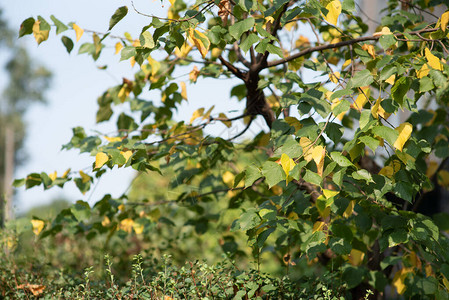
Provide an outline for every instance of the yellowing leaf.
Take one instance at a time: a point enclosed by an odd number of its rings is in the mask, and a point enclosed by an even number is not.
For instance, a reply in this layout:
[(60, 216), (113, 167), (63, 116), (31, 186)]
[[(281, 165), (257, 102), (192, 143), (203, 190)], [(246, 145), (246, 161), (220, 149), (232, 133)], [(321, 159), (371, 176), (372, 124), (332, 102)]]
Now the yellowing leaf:
[(202, 116), (204, 112), (204, 108), (200, 108), (200, 109), (195, 110), (190, 120), (190, 124), (192, 124), (194, 120)]
[(130, 150), (126, 151), (121, 151), (120, 154), (125, 158), (125, 162), (126, 164), (131, 156), (132, 156), (133, 152)]
[(120, 52), (123, 47), (123, 44), (121, 42), (117, 42), (115, 45), (115, 54), (121, 53)]
[(312, 154), (312, 141), (311, 141), (306, 137), (302, 137), (301, 136), (299, 144), (303, 149), (303, 155), (305, 160), (309, 162), (313, 159)]
[(40, 23), (42, 23), (38, 20), (36, 20), (32, 28), (33, 34), (37, 43), (39, 44), (48, 39), (49, 35), (49, 30), (41, 30), (40, 27)]
[(145, 227), (141, 224), (134, 222), (133, 225), (132, 224), (134, 230), (136, 234), (141, 234), (143, 232), (144, 228)]
[(431, 178), (435, 173), (438, 169), (439, 165), (438, 163), (434, 161), (430, 161), (428, 164), (428, 166), (426, 172), (426, 176), (429, 178)]
[(119, 225), (119, 229), (129, 233), (131, 233), (133, 228), (134, 222), (134, 220), (130, 218), (125, 218), (127, 219), (122, 220)]
[(120, 100), (122, 104), (128, 97), (130, 93), (130, 89), (128, 88), (126, 84), (124, 84), (119, 91), (117, 96)]
[(183, 82), (180, 82), (181, 90), (181, 95), (184, 100), (188, 100), (187, 95), (186, 85), (185, 82), (181, 81)]
[(349, 261), (352, 265), (357, 266), (361, 265), (361, 264), (363, 261), (365, 254), (365, 253), (361, 251), (356, 249), (352, 249), (348, 257), (349, 259)]
[(155, 76), (158, 72), (160, 69), (161, 65), (158, 61), (154, 60), (151, 56), (148, 56), (147, 61), (148, 61), (151, 68), (151, 76)]
[(443, 13), (440, 19), (440, 27), (442, 31), (446, 31), (449, 20), (449, 11), (445, 11), (447, 12)]
[(439, 58), (432, 54), (430, 50), (426, 47), (425, 50), (425, 56), (428, 62), (428, 65), (434, 69), (442, 71), (443, 70), (443, 66)]
[(392, 34), (392, 33), (388, 27), (383, 27), (381, 31), (380, 32), (376, 32), (372, 35), (376, 37), (378, 37), (379, 36)]
[(449, 187), (449, 171), (445, 170), (440, 170), (438, 173), (438, 184), (444, 187)]
[(348, 218), (353, 214), (355, 205), (355, 201), (353, 200), (354, 201), (350, 201), (350, 204), (349, 202), (348, 206), (343, 214), (343, 217)]
[(396, 272), (394, 277), (392, 281), (394, 287), (395, 287), (398, 294), (401, 295), (405, 292), (406, 288), (406, 286), (404, 282), (407, 275), (408, 274), (413, 272), (413, 268), (409, 267), (411, 268), (404, 268)]
[(86, 183), (92, 180), (92, 177), (88, 175), (82, 171), (79, 171), (80, 177), (81, 175), (82, 183)]
[(219, 113), (219, 118), (223, 120), (219, 120), (227, 127), (230, 128), (232, 126), (232, 122), (231, 121), (227, 121), (225, 120), (229, 118), (223, 113)]
[(323, 173), (324, 161), (326, 151), (324, 147), (319, 145), (314, 148), (312, 152), (312, 157), (315, 162), (317, 166), (317, 172), (321, 177)]
[(50, 174), (49, 175), (50, 178), (53, 182), (57, 177), (57, 172), (56, 171)]
[(359, 89), (361, 90), (358, 96), (352, 105), (352, 107), (360, 112), (362, 111), (363, 107), (367, 102), (369, 98), (370, 92), (370, 88), (368, 87), (367, 87)]
[(202, 119), (205, 120), (210, 118), (210, 115), (215, 106), (214, 104), (212, 107), (208, 109), (208, 111), (204, 114)]
[(407, 142), (411, 135), (413, 126), (410, 123), (406, 122), (404, 123), (403, 123), (395, 129), (399, 134), (399, 135), (393, 146), (400, 151), (402, 151), (404, 144)]
[(287, 177), (289, 176), (289, 172), (293, 169), (296, 164), (295, 163), (287, 154), (283, 153), (281, 156), (280, 161), (280, 163)]
[(38, 236), (43, 229), (45, 225), (45, 222), (41, 220), (36, 219), (32, 219), (31, 221), (33, 230), (33, 233)]
[(206, 35), (197, 30), (193, 29), (194, 28), (189, 28), (188, 33), (188, 38), (190, 42), (196, 46), (203, 57), (204, 59), (209, 50), (210, 44), (210, 42)]
[(338, 20), (338, 18), (341, 13), (342, 9), (341, 2), (338, 0), (333, 0), (325, 7), (328, 11), (327, 15), (324, 16), (324, 19), (331, 24), (336, 25)]
[(424, 64), (418, 72), (417, 70), (417, 77), (420, 78), (427, 76), (430, 70), (429, 66), (428, 64)]
[(371, 55), (373, 59), (375, 59), (376, 55), (374, 46), (370, 44), (363, 44), (362, 47), (362, 49), (366, 51)]
[(313, 232), (320, 231), (322, 231), (324, 227), (325, 223), (326, 222), (320, 221), (318, 221), (314, 223), (313, 228)]
[(234, 182), (235, 175), (228, 171), (226, 171), (223, 175), (222, 177), (223, 181), (227, 186), (231, 188), (233, 186)]
[(101, 223), (103, 227), (105, 227), (110, 224), (110, 219), (106, 216), (105, 216)]
[(192, 49), (192, 48), (187, 42), (186, 43), (185, 42), (179, 50), (178, 46), (176, 49), (175, 47), (175, 55), (180, 58), (185, 58)]
[(393, 85), (394, 85), (396, 77), (396, 75), (394, 74), (392, 75), (387, 79), (386, 78), (385, 82), (390, 84)]
[(350, 65), (352, 62), (352, 61), (353, 60), (349, 59), (347, 60), (343, 63), (342, 68), (343, 69)]
[(121, 211), (125, 211), (125, 205), (124, 204), (120, 204), (118, 207), (119, 210)]
[(109, 157), (106, 153), (100, 152), (96, 154), (95, 165), (95, 169), (99, 169), (100, 168), (109, 160)]
[(80, 28), (77, 24), (73, 24), (72, 27), (75, 31), (76, 35), (76, 41), (78, 42), (82, 36), (84, 32), (84, 29)]
[(289, 117), (291, 116), (287, 117), (286, 116), (285, 120), (289, 125), (294, 127), (296, 131), (302, 128), (302, 125), (299, 120), (295, 117)]
[(331, 72), (329, 75), (329, 77), (331, 81), (332, 82), (336, 84), (338, 84), (340, 76), (340, 72)]
[(66, 170), (63, 175), (62, 178), (67, 178), (67, 177), (71, 170), (71, 168), (70, 168)]
[(104, 136), (104, 138), (108, 141), (112, 143), (114, 142), (118, 142), (122, 141), (122, 138), (120, 137), (112, 137)]
[(325, 189), (323, 189), (323, 194), (327, 200), (328, 199), (331, 198), (335, 196), (340, 192), (338, 191), (331, 190)]
[(384, 167), (380, 170), (378, 174), (381, 175), (385, 176), (389, 178), (390, 178), (394, 175), (394, 171), (392, 167), (390, 166), (386, 166)]
[(189, 74), (189, 78), (192, 82), (196, 82), (198, 77), (200, 73), (200, 72), (196, 66), (195, 65), (193, 69)]
[(298, 39), (295, 42), (295, 47), (298, 48), (303, 47), (301, 46), (306, 46), (310, 45), (310, 42), (308, 38), (302, 35), (300, 35)]

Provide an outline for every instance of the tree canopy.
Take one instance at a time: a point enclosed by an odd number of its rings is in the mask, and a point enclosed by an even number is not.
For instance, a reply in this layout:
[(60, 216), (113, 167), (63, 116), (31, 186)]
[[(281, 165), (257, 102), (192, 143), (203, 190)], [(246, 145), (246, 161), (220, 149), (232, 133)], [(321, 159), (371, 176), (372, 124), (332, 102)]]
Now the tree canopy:
[[(54, 31), (70, 54), (79, 43), (78, 53), (90, 55), (95, 61), (106, 51), (113, 51), (134, 66), (134, 77), (106, 90), (98, 99), (97, 123), (109, 121), (117, 107), (129, 107), (129, 111), (118, 114), (115, 134), (89, 134), (81, 127), (73, 128), (73, 138), (62, 147), (92, 154), (92, 166), (82, 170), (68, 170), (64, 173), (34, 173), (15, 181), (16, 186), (53, 188), (73, 181), (85, 195), (104, 173), (117, 168), (133, 168), (140, 173), (170, 175), (171, 181), (163, 185), (170, 192), (160, 193), (153, 184), (132, 187), (132, 192), (115, 200), (108, 194), (91, 205), (82, 199), (50, 221), (34, 219), (35, 232), (45, 237), (69, 228), (71, 233), (90, 238), (100, 235), (134, 235), (143, 240), (152, 238), (152, 234), (175, 226), (194, 228), (196, 238), (207, 233), (218, 238), (223, 252), (235, 258), (249, 249), (258, 267), (275, 260), (274, 272), (292, 272), (301, 278), (306, 273), (297, 266), (314, 266), (315, 274), (329, 272), (327, 286), (334, 286), (336, 295), (362, 298), (372, 292), (374, 296), (385, 295), (386, 286), (394, 286), (394, 293), (407, 297), (449, 298), (449, 241), (444, 232), (449, 229), (448, 217), (437, 206), (448, 196), (449, 119), (448, 12), (445, 1), (432, 0), (388, 1), (380, 25), (371, 34), (354, 0), (272, 0), (219, 0), (195, 1), (171, 0), (166, 16), (150, 16), (133, 5), (119, 7), (110, 19), (107, 33), (101, 33), (74, 23), (65, 24), (54, 16), (25, 19), (21, 26), (20, 36), (33, 34), (38, 44), (45, 42)], [(238, 101), (245, 101), (245, 109), (239, 112), (215, 111), (208, 95), (187, 122), (175, 119), (174, 114), (187, 98), (188, 87), (206, 78), (230, 81), (230, 107)], [(139, 36), (117, 34), (112, 31), (117, 22), (126, 22), (130, 10), (149, 19)], [(217, 123), (231, 129), (242, 122), (245, 126), (230, 137), (207, 129)], [(267, 126), (253, 137), (248, 134), (257, 117)], [(150, 188), (150, 196), (137, 192)], [(246, 234), (246, 245), (241, 243), (242, 233)], [(178, 78), (189, 73), (187, 82)], [(183, 207), (185, 214), (175, 215)]]

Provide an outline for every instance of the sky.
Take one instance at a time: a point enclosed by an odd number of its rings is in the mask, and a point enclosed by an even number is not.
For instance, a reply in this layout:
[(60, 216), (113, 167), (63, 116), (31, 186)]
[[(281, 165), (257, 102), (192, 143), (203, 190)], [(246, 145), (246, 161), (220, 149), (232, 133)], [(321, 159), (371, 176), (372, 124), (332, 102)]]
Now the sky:
[[(49, 39), (38, 46), (31, 34), (22, 38), (17, 41), (26, 48), (37, 63), (41, 63), (53, 72), (54, 77), (50, 88), (47, 93), (48, 104), (31, 106), (25, 117), (28, 126), (25, 150), (28, 156), (25, 162), (16, 170), (15, 178), (22, 178), (32, 172), (62, 173), (70, 167), (74, 172), (90, 166), (95, 159), (87, 154), (80, 155), (76, 150), (61, 151), (61, 146), (69, 142), (72, 135), (72, 127), (83, 126), (89, 135), (98, 131), (106, 134), (114, 130), (114, 123), (102, 124), (95, 124), (95, 117), (97, 106), (97, 99), (107, 88), (122, 83), (122, 77), (133, 77), (133, 70), (128, 61), (119, 62), (120, 57), (114, 54), (113, 48), (103, 50), (102, 57), (95, 63), (90, 56), (77, 54), (77, 45), (91, 41), (91, 36), (85, 33), (70, 55), (66, 52), (65, 48), (53, 29)], [(110, 18), (118, 7), (125, 5), (129, 7), (129, 14), (111, 32), (120, 36), (127, 31), (137, 39), (142, 27), (152, 20), (136, 13), (132, 8), (131, 1), (105, 0), (100, 1), (84, 0), (71, 1), (49, 0), (21, 0), (19, 1), (6, 1), (0, 5), (3, 10), (3, 14), (12, 29), (17, 30), (24, 19), (40, 15), (50, 22), (50, 16), (54, 15), (64, 23), (74, 22), (82, 28), (106, 33)], [(114, 197), (120, 196), (127, 190), (134, 175), (133, 170), (115, 168), (101, 179), (92, 190), (83, 196), (73, 183), (67, 183), (62, 190), (57, 187), (44, 192), (42, 187), (33, 188), (28, 190), (21, 188), (16, 193), (14, 206), (16, 213), (21, 213), (34, 206), (48, 203), (57, 198), (62, 198), (72, 201), (83, 200), (93, 204), (105, 194), (110, 193)], [(229, 91), (233, 82), (210, 80), (197, 85), (187, 85), (188, 102), (183, 104), (177, 119), (189, 120), (194, 110), (200, 107), (216, 104), (217, 111), (242, 110), (244, 104), (229, 103)], [(137, 0), (133, 3), (142, 12), (163, 16), (169, 5), (168, 1)], [(74, 31), (63, 32), (74, 40)], [(178, 80), (188, 81), (188, 72)], [(4, 82), (8, 79), (0, 72), (0, 80)], [(153, 101), (159, 101), (158, 94), (152, 94)], [(106, 72), (97, 67), (108, 64)]]

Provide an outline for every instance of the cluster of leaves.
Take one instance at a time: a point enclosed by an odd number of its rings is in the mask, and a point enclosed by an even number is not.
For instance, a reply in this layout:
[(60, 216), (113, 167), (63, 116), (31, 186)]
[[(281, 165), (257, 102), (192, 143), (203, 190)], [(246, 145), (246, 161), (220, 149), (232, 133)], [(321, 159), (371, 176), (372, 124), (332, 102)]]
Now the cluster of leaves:
[[(83, 43), (78, 50), (97, 59), (110, 39), (120, 39), (115, 48), (121, 59), (140, 66), (133, 79), (111, 88), (98, 98), (97, 122), (108, 121), (113, 114), (113, 108), (128, 102), (131, 112), (118, 115), (116, 136), (87, 135), (83, 128), (74, 128), (72, 140), (63, 148), (89, 153), (94, 157), (91, 172), (37, 173), (15, 182), (28, 188), (41, 185), (46, 189), (73, 181), (84, 195), (106, 171), (116, 167), (131, 167), (139, 172), (175, 172), (170, 187), (178, 192), (175, 198), (130, 198), (126, 195), (117, 200), (106, 194), (93, 207), (81, 200), (69, 209), (63, 210), (51, 223), (36, 219), (33, 224), (38, 235), (56, 235), (66, 225), (87, 237), (124, 232), (151, 236), (155, 228), (177, 225), (185, 228), (193, 225), (197, 234), (212, 233), (222, 237), (223, 250), (234, 255), (240, 251), (233, 233), (244, 232), (254, 258), (260, 267), (262, 255), (272, 255), (281, 271), (306, 261), (318, 271), (322, 269), (342, 277), (339, 287), (357, 299), (373, 289), (375, 297), (384, 294), (387, 286), (392, 284), (399, 295), (449, 298), (449, 241), (442, 231), (448, 229), (442, 214), (432, 219), (419, 213), (423, 199), (449, 186), (449, 173), (446, 169), (449, 155), (449, 67), (446, 61), (449, 11), (436, 16), (429, 10), (445, 1), (389, 1), (378, 29), (370, 36), (367, 25), (357, 16), (353, 0), (265, 1), (200, 1), (192, 5), (181, 0), (173, 0), (166, 18), (148, 16), (152, 21), (141, 30), (139, 38), (111, 36), (110, 30), (129, 13), (127, 7), (120, 7), (111, 18), (108, 34), (92, 33), (93, 42)], [(228, 117), (224, 112), (214, 113), (212, 108), (198, 108), (188, 122), (173, 120), (173, 113), (186, 98), (186, 83), (175, 80), (176, 74), (192, 65), (189, 80), (195, 84), (199, 78), (234, 78), (243, 81), (231, 89), (231, 96), (247, 101), (243, 115)], [(20, 36), (33, 33), (39, 44), (48, 38), (51, 27), (42, 16), (23, 21)], [(207, 127), (219, 122), (230, 128), (242, 119), (246, 129), (227, 139), (206, 134)], [(235, 142), (252, 124), (256, 116), (261, 116), (270, 132), (262, 131), (250, 141)], [(72, 28), (78, 42), (85, 31), (73, 23), (66, 25), (52, 16), (57, 34)], [(65, 35), (61, 40), (69, 52), (74, 48), (74, 42)], [(148, 91), (160, 91), (160, 100), (146, 100)], [(400, 122), (393, 116), (407, 111), (408, 119)], [(189, 213), (177, 214), (180, 208), (187, 208)], [(310, 38), (302, 35), (306, 30), (312, 34)], [(155, 60), (165, 51), (166, 57)], [(168, 213), (160, 214), (163, 205)], [(235, 219), (229, 222), (229, 212)]]

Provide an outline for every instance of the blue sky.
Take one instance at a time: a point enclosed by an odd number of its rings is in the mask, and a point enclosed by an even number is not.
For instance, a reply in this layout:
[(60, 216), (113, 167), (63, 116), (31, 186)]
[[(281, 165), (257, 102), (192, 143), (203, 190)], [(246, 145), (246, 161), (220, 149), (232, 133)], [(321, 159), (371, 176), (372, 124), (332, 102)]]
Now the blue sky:
[[(105, 134), (113, 130), (113, 124), (95, 124), (96, 100), (107, 88), (119, 84), (124, 76), (132, 78), (133, 73), (129, 62), (119, 62), (119, 56), (113, 55), (114, 49), (105, 49), (101, 58), (96, 62), (86, 55), (77, 55), (77, 46), (69, 56), (57, 35), (53, 30), (48, 41), (38, 46), (31, 34), (17, 41), (25, 46), (36, 61), (43, 64), (54, 73), (54, 79), (48, 94), (48, 105), (37, 105), (30, 108), (26, 116), (28, 131), (25, 147), (29, 158), (16, 172), (16, 177), (21, 178), (32, 172), (62, 173), (70, 167), (74, 172), (90, 166), (95, 158), (85, 155), (81, 155), (76, 151), (61, 151), (61, 146), (69, 141), (72, 135), (71, 128), (82, 125), (91, 135), (95, 129)], [(113, 29), (113, 33), (120, 35), (127, 31), (137, 38), (141, 28), (152, 20), (134, 13), (130, 1), (107, 0), (99, 1), (85, 0), (71, 1), (49, 0), (45, 1), (21, 0), (2, 3), (4, 14), (11, 28), (18, 29), (24, 19), (40, 15), (50, 21), (52, 14), (65, 23), (74, 22), (82, 28), (103, 32), (107, 30), (110, 17), (119, 6), (127, 5), (130, 9), (127, 17)], [(18, 213), (38, 204), (47, 203), (56, 198), (61, 197), (73, 201), (81, 199), (87, 200), (92, 204), (99, 200), (103, 194), (110, 193), (114, 196), (119, 196), (127, 189), (134, 174), (132, 170), (114, 169), (99, 182), (97, 187), (83, 196), (71, 182), (62, 189), (56, 188), (45, 192), (39, 187), (28, 190), (20, 189), (15, 198), (15, 208)], [(236, 101), (229, 102), (229, 90), (232, 82), (220, 81), (207, 81), (202, 84), (187, 85), (189, 102), (184, 104), (178, 117), (189, 121), (192, 112), (197, 108), (214, 104), (218, 105), (216, 112), (234, 109), (241, 109), (243, 104), (239, 103), (239, 107), (235, 106)], [(133, 2), (141, 11), (162, 16), (169, 5), (168, 0), (164, 3), (148, 0), (137, 0)], [(78, 44), (92, 40), (86, 32)], [(98, 70), (97, 66), (107, 65), (107, 71)], [(75, 37), (73, 32), (64, 32), (71, 37)], [(188, 82), (187, 75), (179, 79)], [(158, 101), (156, 93), (151, 100)]]

